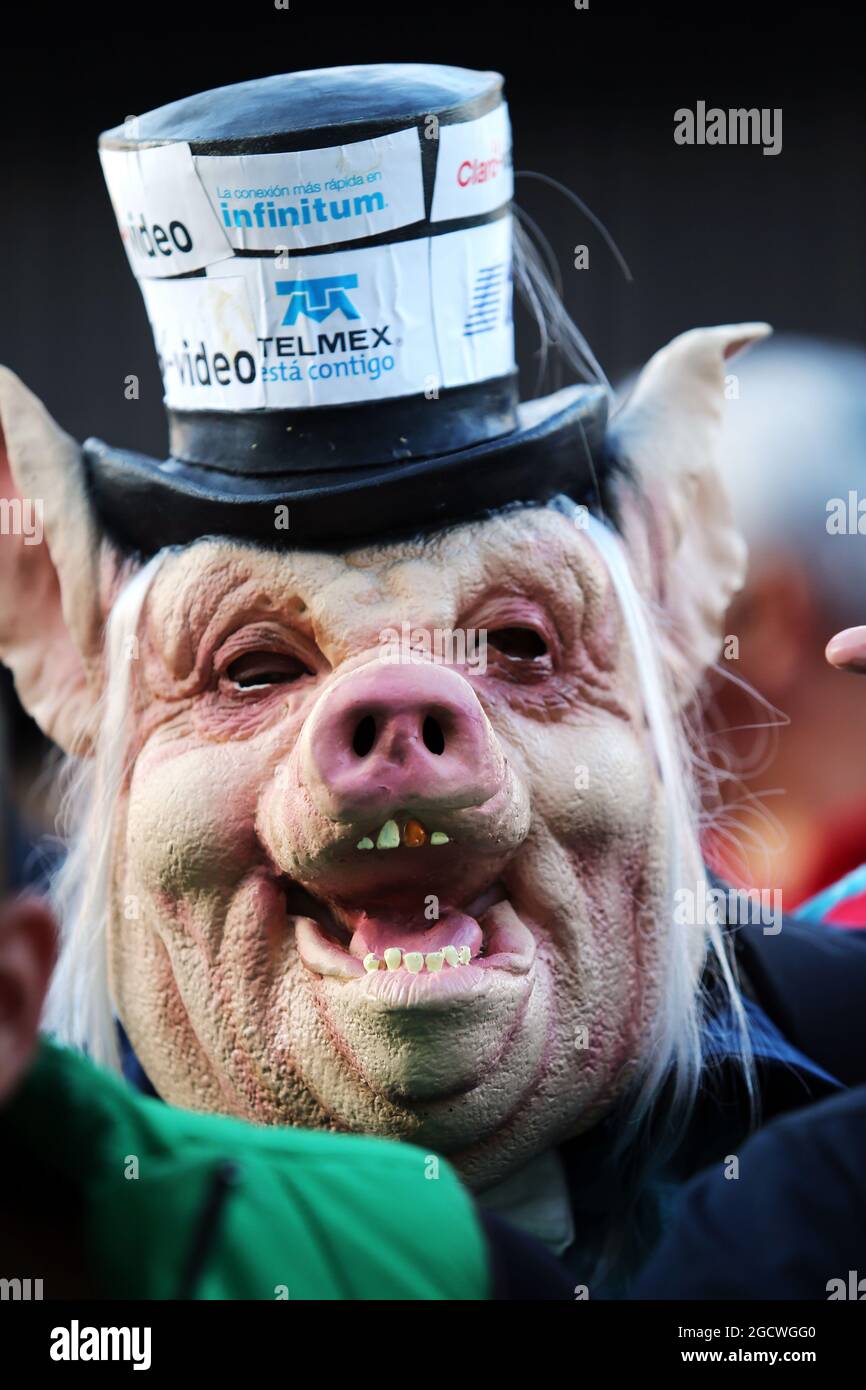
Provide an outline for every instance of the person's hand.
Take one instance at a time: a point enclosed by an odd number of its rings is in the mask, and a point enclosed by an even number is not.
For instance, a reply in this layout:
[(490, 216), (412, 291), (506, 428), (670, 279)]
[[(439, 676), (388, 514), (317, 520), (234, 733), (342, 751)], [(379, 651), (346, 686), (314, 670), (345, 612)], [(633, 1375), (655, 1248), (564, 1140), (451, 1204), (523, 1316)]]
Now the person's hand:
[(830, 664), (840, 669), (866, 674), (866, 625), (846, 629), (834, 635), (825, 647), (825, 657)]

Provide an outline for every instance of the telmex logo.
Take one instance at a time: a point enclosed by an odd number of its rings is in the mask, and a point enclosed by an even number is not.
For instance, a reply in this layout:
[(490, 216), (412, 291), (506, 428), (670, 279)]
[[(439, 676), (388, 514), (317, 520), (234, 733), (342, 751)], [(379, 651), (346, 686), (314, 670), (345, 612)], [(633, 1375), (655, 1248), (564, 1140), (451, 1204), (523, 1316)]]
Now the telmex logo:
[(346, 319), (354, 320), (362, 317), (348, 297), (347, 290), (358, 287), (358, 275), (343, 275), (291, 281), (277, 281), (275, 287), (278, 294), (289, 296), (289, 302), (282, 324), (288, 326), (295, 324), (301, 315), (319, 324), (336, 311), (341, 310)]

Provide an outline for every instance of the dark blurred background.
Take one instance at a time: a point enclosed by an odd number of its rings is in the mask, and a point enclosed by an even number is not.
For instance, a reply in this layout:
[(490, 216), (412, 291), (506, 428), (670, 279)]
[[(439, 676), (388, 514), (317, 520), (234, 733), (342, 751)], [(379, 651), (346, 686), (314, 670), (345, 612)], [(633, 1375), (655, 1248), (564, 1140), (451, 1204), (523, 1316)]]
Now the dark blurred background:
[[(622, 251), (634, 279), (629, 284), (599, 235), (561, 195), (538, 183), (517, 183), (517, 198), (545, 230), (562, 265), (565, 301), (611, 380), (637, 364), (676, 332), (697, 324), (762, 318), (781, 328), (864, 340), (866, 296), (866, 102), (860, 46), (845, 7), (735, 1), (686, 7), (593, 0), (581, 12), (571, 3), (465, 6), (422, 3), (400, 7), (293, 0), (284, 12), (263, 0), (228, 6), (180, 3), (106, 9), (103, 29), (77, 4), (73, 29), (67, 7), (37, 8), (29, 37), (5, 39), (0, 87), (3, 190), (0, 218), (0, 360), (18, 372), (68, 430), (165, 455), (161, 386), (141, 298), (123, 253), (95, 151), (99, 131), (193, 91), (286, 70), (376, 60), (430, 60), (502, 71), (515, 130), (515, 168), (544, 171), (572, 187), (604, 223)], [(674, 110), (702, 100), (710, 106), (783, 108), (783, 149), (775, 158), (754, 147), (683, 147), (673, 143)], [(141, 379), (140, 401), (125, 400), (122, 379), (131, 372)], [(573, 270), (573, 247), (589, 245), (590, 270)], [(527, 328), (521, 335), (522, 363), (537, 346)]]
[[(517, 181), (517, 199), (547, 234), (561, 266), (564, 300), (611, 380), (617, 381), (678, 332), (693, 325), (764, 318), (783, 331), (866, 344), (866, 86), (854, 11), (840, 5), (770, 4), (755, 0), (686, 6), (593, 0), (581, 11), (570, 1), (528, 5), (345, 5), (297, 0), (278, 11), (271, 0), (245, 0), (244, 6), (179, 1), (135, 6), (40, 5), (5, 27), (0, 82), (0, 359), (23, 378), (67, 430), (164, 456), (166, 444), (159, 374), (141, 297), (127, 265), (96, 157), (97, 134), (133, 115), (203, 89), (276, 72), (345, 63), (411, 59), (497, 69), (504, 73), (514, 129), (515, 168), (545, 172), (572, 188), (604, 223), (630, 268), (630, 282), (597, 231), (561, 194), (536, 181)], [(754, 146), (683, 147), (673, 142), (674, 111), (701, 101), (716, 107), (782, 108), (782, 152), (773, 158)], [(10, 722), (14, 780), (24, 821), (48, 821), (34, 768), (45, 749), (19, 708), (3, 672), (0, 696)], [(519, 353), (525, 394), (534, 394), (536, 338), (525, 315), (517, 314)], [(126, 400), (123, 381), (131, 372), (140, 379), (140, 400)], [(574, 246), (589, 246), (590, 269), (574, 270)]]

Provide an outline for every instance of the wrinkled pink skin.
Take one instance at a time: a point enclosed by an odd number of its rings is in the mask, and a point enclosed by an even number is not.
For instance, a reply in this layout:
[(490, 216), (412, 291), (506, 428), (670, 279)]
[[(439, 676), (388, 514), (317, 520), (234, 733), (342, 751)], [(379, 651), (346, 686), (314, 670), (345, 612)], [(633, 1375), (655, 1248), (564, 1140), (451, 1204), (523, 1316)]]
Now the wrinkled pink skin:
[[(134, 679), (134, 764), (117, 825), (110, 958), (116, 1005), (142, 1063), (163, 1097), (180, 1105), (224, 1111), (263, 1122), (327, 1126), (406, 1138), (450, 1155), (477, 1187), (487, 1185), (547, 1147), (594, 1124), (620, 1094), (646, 1050), (662, 981), (664, 864), (659, 789), (635, 694), (637, 684), (607, 572), (587, 537), (557, 513), (539, 509), (456, 529), (427, 541), (332, 556), (299, 552), (275, 555), (227, 542), (203, 541), (167, 558), (146, 603)], [(383, 665), (378, 634), (405, 622), (416, 628), (532, 628), (546, 640), (549, 658), (516, 661), (489, 648), (487, 669)], [(474, 963), (438, 977), (364, 973), (358, 961), (368, 947), (413, 940), (428, 927), (430, 949), (461, 933), (473, 946)], [(242, 691), (225, 674), (240, 653), (263, 650), (294, 653), (312, 671), (295, 682)], [(357, 851), (392, 813), (410, 814), (450, 835), (448, 846)], [(373, 710), (378, 741), (364, 758), (351, 751), (358, 718)], [(418, 732), (430, 707), (445, 733), (445, 753), (432, 755)], [(347, 929), (342, 946), (326, 939), (311, 919), (330, 915)], [(301, 919), (287, 911), (296, 884), (312, 895)], [(478, 901), (493, 885), (505, 900), (485, 915)], [(423, 918), (429, 894), (440, 899), (439, 925)]]
[[(637, 701), (638, 681), (606, 570), (586, 535), (549, 510), (533, 510), (435, 535), (426, 544), (384, 547), (342, 556), (267, 553), (213, 539), (168, 556), (144, 608), (139, 660), (133, 662), (130, 764), (113, 826), (109, 952), (115, 1002), (145, 1067), (168, 1100), (274, 1123), (306, 1123), (406, 1137), (450, 1154), (477, 1187), (489, 1184), (563, 1137), (589, 1127), (612, 1105), (652, 1046), (665, 974), (685, 949), (696, 984), (704, 933), (674, 943), (667, 923), (662, 795)], [(745, 575), (745, 558), (716, 461), (729, 358), (768, 333), (766, 324), (691, 329), (654, 355), (612, 422), (612, 449), (629, 467), (616, 492), (633, 583), (659, 616), (652, 635), (673, 719), (693, 699), (706, 666), (717, 658), (727, 605)], [(105, 676), (104, 626), (132, 564), (116, 553), (91, 509), (82, 452), (11, 372), (0, 366), (0, 497), (43, 500), (46, 546), (9, 533), (0, 547), (0, 651), (26, 709), (66, 752), (88, 756), (98, 747)], [(489, 655), (487, 671), (380, 667), (379, 633), (409, 628), (532, 628), (544, 636), (550, 656), (535, 664)], [(405, 939), (468, 946), (473, 963), (430, 976), (364, 974), (361, 957)], [(295, 652), (309, 672), (295, 683), (240, 690), (227, 673), (242, 652)], [(446, 846), (360, 851), (356, 844), (385, 820), (392, 805), (451, 837)], [(377, 738), (363, 756), (347, 748), (354, 716), (376, 706)], [(417, 738), (430, 702), (444, 740), (434, 763)], [(84, 1041), (64, 999), (57, 1012), (63, 1034)], [(439, 899), (439, 920), (427, 927), (430, 896)]]

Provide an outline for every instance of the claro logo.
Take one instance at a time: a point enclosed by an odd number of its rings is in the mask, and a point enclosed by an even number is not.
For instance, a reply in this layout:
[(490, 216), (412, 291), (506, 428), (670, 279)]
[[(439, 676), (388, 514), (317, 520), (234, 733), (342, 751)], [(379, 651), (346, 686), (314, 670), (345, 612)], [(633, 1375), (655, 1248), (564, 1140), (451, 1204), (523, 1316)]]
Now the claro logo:
[(497, 144), (493, 146), (493, 153), (486, 159), (467, 159), (461, 162), (458, 167), (456, 176), (458, 185), (462, 188), (469, 187), (489, 182), (497, 178), (507, 166), (507, 161), (501, 150), (501, 146)]

